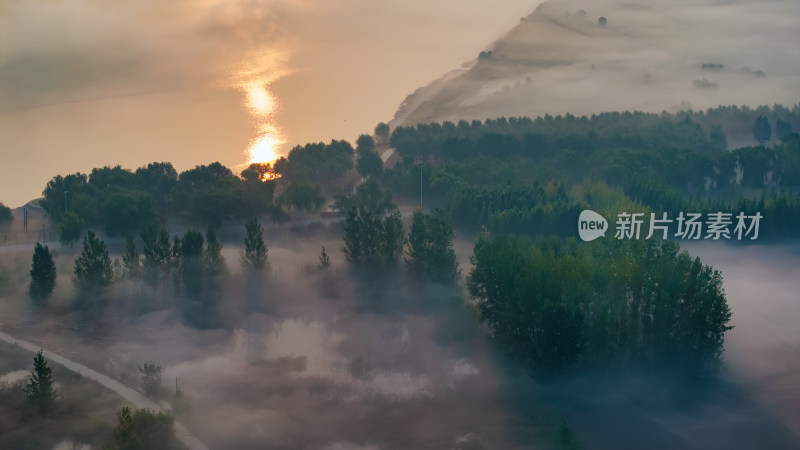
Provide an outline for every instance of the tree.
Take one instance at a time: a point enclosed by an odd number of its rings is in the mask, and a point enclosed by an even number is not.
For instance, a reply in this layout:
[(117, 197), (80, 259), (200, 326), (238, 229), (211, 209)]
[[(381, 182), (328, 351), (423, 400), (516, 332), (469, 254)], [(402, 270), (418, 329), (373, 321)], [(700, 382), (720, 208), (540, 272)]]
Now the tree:
[(113, 428), (114, 443), (105, 446), (104, 449), (113, 450), (138, 450), (182, 448), (175, 443), (174, 428), (174, 418), (169, 412), (155, 412), (148, 409), (140, 409), (132, 411), (130, 407), (123, 407), (116, 413), (118, 424)]
[(361, 151), (359, 150), (357, 162), (357, 167), (360, 174), (365, 178), (371, 176), (377, 177), (380, 176), (383, 170), (383, 161), (376, 151), (369, 150)]
[(293, 181), (288, 184), (283, 193), (278, 199), (278, 203), (283, 206), (292, 207), (298, 211), (312, 211), (321, 208), (326, 199), (321, 195), (321, 187), (314, 183), (307, 181)]
[(133, 236), (129, 234), (126, 237), (126, 246), (122, 258), (125, 276), (132, 279), (137, 279), (141, 277), (141, 270), (140, 257)]
[(331, 259), (327, 253), (325, 248), (326, 247), (322, 246), (322, 250), (319, 258), (320, 262), (319, 267), (321, 269), (327, 269), (331, 264)]
[(242, 263), (245, 267), (257, 270), (262, 270), (267, 266), (268, 249), (263, 239), (263, 228), (256, 219), (252, 219), (245, 223), (246, 234), (245, 241), (245, 249), (241, 256), (242, 258)]
[(376, 127), (374, 131), (376, 136), (384, 143), (388, 140), (390, 132), (390, 126), (383, 122), (379, 122)]
[(607, 24), (607, 18), (602, 16), (598, 18), (598, 22), (599, 26), (606, 26)]
[(356, 152), (363, 152), (374, 151), (375, 145), (374, 139), (370, 135), (363, 134), (358, 137), (356, 144)]
[(58, 224), (59, 240), (62, 244), (70, 246), (77, 242), (85, 225), (83, 219), (78, 214), (73, 211), (69, 211), (63, 215)]
[(79, 292), (83, 294), (87, 294), (99, 289), (105, 288), (113, 281), (113, 274), (112, 265), (105, 242), (97, 237), (94, 232), (89, 231), (84, 239), (82, 252), (75, 261), (74, 270), (74, 276), (73, 280)]
[(138, 368), (141, 378), (141, 383), (143, 390), (148, 396), (152, 396), (158, 394), (161, 388), (161, 383), (162, 367), (154, 361), (146, 361)]
[(413, 220), (408, 240), (408, 247), (406, 263), (410, 272), (418, 278), (426, 278), (439, 283), (450, 284), (456, 280), (458, 273), (456, 258), (453, 246), (453, 229), (449, 219), (442, 210), (436, 209), (428, 215), (419, 210), (414, 213)]
[(758, 116), (755, 121), (752, 129), (753, 135), (756, 140), (759, 144), (763, 146), (771, 137), (771, 127), (768, 120), (765, 116)]
[(49, 250), (48, 246), (43, 246), (38, 242), (36, 242), (32, 259), (32, 264), (30, 272), (31, 278), (29, 289), (29, 295), (36, 304), (44, 304), (50, 296), (56, 284), (56, 269), (51, 252)]
[(358, 186), (355, 196), (345, 196), (341, 195), (337, 196), (334, 206), (343, 211), (349, 211), (355, 208), (364, 207), (366, 211), (374, 212), (378, 214), (382, 214), (391, 210), (396, 209), (396, 205), (392, 201), (392, 194), (387, 190), (383, 190), (375, 179), (370, 178)]
[(4, 226), (10, 223), (13, 219), (12, 210), (1, 202), (0, 203), (0, 227)]
[[(790, 122), (779, 119), (777, 119), (775, 128), (776, 138), (781, 140), (785, 139), (788, 135), (792, 133), (792, 126)], [(1, 218), (0, 222), (2, 222)]]
[(57, 394), (54, 385), (54, 380), (52, 376), (52, 369), (46, 360), (43, 356), (43, 351), (40, 349), (34, 358), (34, 368), (26, 383), (25, 391), (28, 402), (39, 410), (40, 413), (48, 413), (54, 406)]
[(725, 298), (720, 274), (684, 252), (672, 241), (599, 239), (589, 243), (578, 243), (572, 239), (565, 246), (559, 238), (542, 239), (534, 245), (529, 239), (510, 236), (490, 236), (484, 233), (476, 242), (467, 284), (470, 295), (476, 299), (481, 320), (489, 327), (495, 339), (515, 357), (538, 373), (575, 367), (589, 368), (614, 364), (663, 365), (695, 372), (715, 372), (718, 368), (731, 313)]
[(166, 283), (173, 267), (174, 258), (178, 256), (178, 248), (174, 249), (170, 242), (169, 234), (165, 229), (151, 226), (144, 229), (141, 234), (143, 242), (143, 253), (144, 257), (143, 266), (143, 274), (145, 281), (154, 286), (163, 278)]
[(193, 230), (187, 230), (176, 246), (179, 248), (180, 256), (176, 259), (179, 263), (178, 270), (183, 287), (185, 293), (194, 299), (199, 298), (204, 289), (204, 280), (205, 270), (203, 246), (204, 242), (203, 235), (199, 231)]
[(386, 216), (373, 209), (360, 206), (350, 210), (346, 217), (344, 228), (345, 234), (342, 245), (342, 249), (348, 260), (354, 263), (376, 266), (385, 266), (394, 264), (402, 251), (405, 241), (405, 237), (403, 233), (401, 215), (396, 209)]
[(204, 254), (204, 260), (206, 271), (209, 276), (215, 276), (222, 275), (226, 269), (224, 256), (222, 254), (223, 245), (218, 240), (215, 229), (212, 227), (208, 227), (206, 234), (206, 250)]
[(150, 194), (138, 191), (124, 190), (120, 190), (109, 195), (102, 204), (102, 217), (105, 224), (106, 232), (112, 236), (118, 233), (131, 233), (154, 221), (156, 217), (153, 204), (153, 200)]

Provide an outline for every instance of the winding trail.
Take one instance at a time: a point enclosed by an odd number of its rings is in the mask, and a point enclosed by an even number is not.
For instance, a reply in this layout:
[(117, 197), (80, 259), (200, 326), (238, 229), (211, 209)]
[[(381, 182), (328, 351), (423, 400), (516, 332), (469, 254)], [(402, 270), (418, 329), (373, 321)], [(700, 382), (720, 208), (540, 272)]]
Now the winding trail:
[[(46, 350), (42, 349), (45, 357), (49, 360), (57, 363), (70, 370), (95, 381), (118, 394), (137, 408), (146, 408), (156, 411), (161, 411), (161, 407), (134, 389), (130, 388), (115, 380), (83, 365)], [(209, 450), (205, 444), (185, 427), (177, 421), (174, 424), (175, 434), (182, 444), (191, 450)], [(36, 353), (40, 350), (40, 346), (33, 343), (15, 338), (0, 331), (0, 340)]]

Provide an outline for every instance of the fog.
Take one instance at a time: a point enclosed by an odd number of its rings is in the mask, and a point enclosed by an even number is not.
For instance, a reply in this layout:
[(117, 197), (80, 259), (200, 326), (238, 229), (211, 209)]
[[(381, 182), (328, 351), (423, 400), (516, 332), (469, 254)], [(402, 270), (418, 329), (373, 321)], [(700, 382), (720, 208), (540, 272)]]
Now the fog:
[[(797, 43), (800, 39), (800, 10), (795, 1), (661, 1), (633, 2), (614, 0), (592, 1), (569, 0), (546, 2), (509, 32), (486, 48), (492, 57), (473, 61), (468, 67), (451, 72), (443, 78), (420, 89), (406, 99), (391, 125), (423, 123), (433, 121), (491, 118), (501, 116), (530, 116), (566, 114), (588, 115), (605, 111), (636, 110), (655, 112), (706, 108), (732, 104), (756, 106), (778, 103), (793, 105), (800, 99), (800, 60), (797, 56)], [(598, 25), (599, 16), (607, 18), (607, 26)]]
[[(79, 314), (69, 311), (74, 294), (68, 275), (77, 249), (57, 250), (58, 286), (47, 312), (32, 308), (25, 296), (28, 254), (3, 255), (2, 264), (16, 275), (18, 292), (0, 305), (4, 330), (98, 369), (135, 386), (139, 377), (135, 367), (149, 359), (164, 365), (163, 388), (172, 391), (176, 378), (190, 405), (178, 419), (212, 448), (314, 448), (339, 449), (422, 448), (547, 448), (561, 419), (566, 419), (585, 448), (749, 448), (763, 444), (771, 448), (796, 448), (800, 387), (796, 379), (800, 341), (796, 298), (799, 262), (797, 244), (736, 246), (707, 242), (686, 247), (722, 272), (735, 327), (727, 336), (724, 356), (728, 367), (718, 383), (672, 376), (667, 369), (658, 374), (636, 372), (590, 373), (538, 383), (486, 340), (486, 333), (457, 292), (443, 286), (415, 284), (400, 274), (383, 277), (364, 277), (347, 266), (338, 248), (338, 232), (334, 226), (318, 228), (316, 236), (297, 228), (267, 227), (270, 267), (266, 276), (248, 280), (238, 266), (238, 234), (224, 234), (226, 262), (230, 272), (219, 308), (222, 328), (199, 330), (185, 325), (171, 284), (162, 291), (127, 281), (113, 285), (105, 316), (98, 322), (82, 324)], [(462, 271), (469, 271), (470, 237), (461, 237), (456, 246)], [(318, 270), (315, 257), (324, 244), (334, 262), (329, 270)]]

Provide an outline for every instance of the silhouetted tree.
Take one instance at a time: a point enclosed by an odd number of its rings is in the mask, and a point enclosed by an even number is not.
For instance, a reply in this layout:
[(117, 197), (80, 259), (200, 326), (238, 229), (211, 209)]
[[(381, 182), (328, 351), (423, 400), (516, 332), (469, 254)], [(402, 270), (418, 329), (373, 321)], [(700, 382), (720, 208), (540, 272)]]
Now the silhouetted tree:
[(222, 251), (223, 246), (217, 237), (216, 230), (212, 227), (208, 227), (206, 234), (206, 250), (204, 253), (204, 261), (207, 274), (212, 277), (221, 275), (226, 272), (225, 260)]
[(32, 258), (32, 264), (30, 272), (31, 280), (29, 288), (29, 294), (35, 303), (40, 304), (44, 304), (50, 296), (56, 284), (56, 269), (51, 252), (47, 246), (42, 246), (38, 241), (35, 246)]
[(331, 259), (327, 253), (325, 248), (326, 247), (322, 246), (322, 250), (319, 258), (320, 262), (319, 268), (320, 267), (321, 269), (325, 269), (331, 266)]
[(142, 267), (141, 269), (140, 257), (133, 236), (130, 234), (126, 236), (126, 246), (122, 258), (125, 276), (132, 279), (137, 279), (141, 277)]
[(1, 202), (0, 203), (0, 226), (4, 226), (10, 223), (13, 219), (12, 210)]
[(379, 177), (383, 170), (383, 161), (376, 151), (359, 151), (359, 155), (357, 161), (357, 167), (360, 174), (365, 178), (370, 176)]
[(598, 18), (598, 24), (601, 26), (606, 26), (607, 24), (607, 18), (602, 16)]
[(29, 403), (37, 408), (40, 413), (46, 413), (53, 409), (56, 399), (57, 393), (54, 384), (54, 380), (52, 376), (52, 369), (44, 357), (41, 349), (34, 358), (34, 368), (26, 383), (25, 389), (26, 397)]
[(389, 137), (390, 132), (390, 128), (385, 122), (380, 122), (375, 128), (374, 132), (376, 136), (380, 138), (382, 142), (386, 142)]
[(356, 152), (365, 152), (374, 151), (375, 145), (374, 139), (370, 135), (363, 134), (358, 137), (356, 144)]
[(161, 389), (161, 382), (162, 368), (156, 361), (146, 361), (138, 368), (141, 378), (141, 385), (144, 392), (149, 396), (157, 395)]
[(753, 135), (756, 140), (759, 144), (763, 146), (771, 137), (771, 127), (767, 118), (763, 116), (758, 116), (755, 121), (753, 125)]
[(245, 223), (246, 234), (245, 241), (245, 249), (242, 255), (242, 262), (245, 267), (257, 270), (262, 270), (267, 266), (268, 249), (263, 239), (263, 228), (256, 219), (252, 219)]

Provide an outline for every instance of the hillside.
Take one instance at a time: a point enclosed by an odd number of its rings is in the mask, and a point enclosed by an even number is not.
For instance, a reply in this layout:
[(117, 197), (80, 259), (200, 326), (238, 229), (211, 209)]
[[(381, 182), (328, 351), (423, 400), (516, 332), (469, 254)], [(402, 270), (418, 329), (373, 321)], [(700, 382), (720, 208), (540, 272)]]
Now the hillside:
[[(478, 120), (501, 116), (531, 116), (571, 113), (581, 115), (613, 110), (637, 110), (654, 112), (710, 108), (721, 104), (756, 105), (779, 103), (796, 103), (800, 97), (800, 64), (796, 52), (799, 19), (796, 4), (784, 1), (756, 2), (620, 1), (552, 0), (544, 3), (515, 27), (491, 45), (473, 61), (409, 95), (394, 116), (392, 127), (437, 121)], [(600, 25), (600, 17), (606, 17), (606, 25)], [(751, 142), (728, 142), (735, 145)]]

